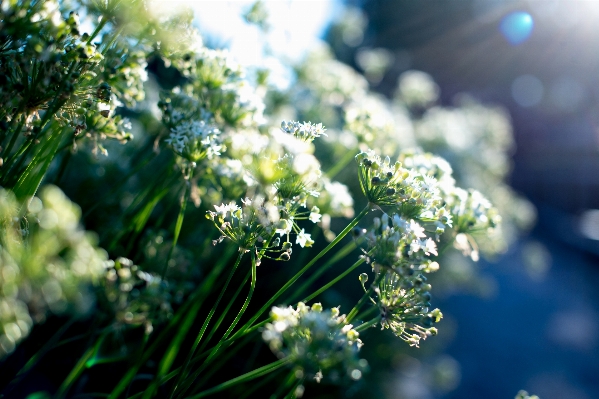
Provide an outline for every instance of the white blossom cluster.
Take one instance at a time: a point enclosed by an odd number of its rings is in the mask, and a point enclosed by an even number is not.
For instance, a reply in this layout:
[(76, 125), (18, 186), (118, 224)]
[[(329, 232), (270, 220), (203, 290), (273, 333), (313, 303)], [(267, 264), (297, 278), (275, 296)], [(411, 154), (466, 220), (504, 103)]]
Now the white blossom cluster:
[(165, 141), (174, 151), (178, 155), (190, 162), (198, 162), (205, 158), (212, 159), (220, 154), (222, 147), (219, 141), (220, 130), (215, 126), (204, 120), (193, 120), (181, 122), (171, 129), (169, 136)]
[(282, 121), (281, 126), (281, 130), (286, 133), (292, 135), (296, 138), (302, 141), (307, 142), (312, 142), (316, 137), (327, 136), (324, 132), (326, 129), (322, 125), (322, 123), (317, 124), (313, 124), (310, 122), (305, 122), (301, 123), (296, 121)]
[(363, 344), (359, 337), (359, 333), (349, 324), (345, 323), (345, 315), (340, 315), (338, 307), (325, 311), (320, 303), (316, 303), (309, 307), (300, 301), (295, 309), (290, 306), (286, 308), (280, 307), (272, 307), (271, 314), (272, 322), (267, 324), (262, 333), (262, 338), (266, 341), (273, 352), (281, 358), (290, 357), (294, 366), (307, 378), (312, 378), (319, 382), (323, 377), (334, 382), (346, 378), (359, 381), (368, 365), (366, 361), (358, 358), (358, 353)]

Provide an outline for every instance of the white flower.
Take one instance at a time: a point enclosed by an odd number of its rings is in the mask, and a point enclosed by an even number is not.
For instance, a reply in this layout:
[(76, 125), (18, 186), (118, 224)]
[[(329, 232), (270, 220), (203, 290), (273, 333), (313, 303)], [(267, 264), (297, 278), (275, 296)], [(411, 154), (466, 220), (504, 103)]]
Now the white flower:
[(436, 244), (430, 237), (426, 241), (422, 242), (421, 241), (421, 246), (426, 255), (434, 254), (435, 256), (438, 255)]
[(322, 216), (318, 207), (314, 206), (311, 211), (311, 212), (309, 216), (309, 220), (314, 223), (316, 223), (320, 222)]
[(280, 219), (278, 223), (278, 228), (276, 229), (276, 233), (277, 233), (281, 236), (286, 235), (290, 233), (293, 225), (293, 221), (291, 220), (284, 219)]
[(235, 211), (236, 211), (240, 209), (240, 207), (233, 202), (232, 202), (228, 204), (224, 204), (224, 203), (219, 206), (218, 205), (214, 205), (217, 214), (219, 214), (224, 218), (226, 217), (228, 212), (231, 212), (232, 216)]
[(303, 228), (300, 233), (298, 235), (296, 239), (296, 243), (300, 245), (302, 247), (311, 247), (314, 243), (314, 242), (311, 238), (311, 234), (306, 234)]

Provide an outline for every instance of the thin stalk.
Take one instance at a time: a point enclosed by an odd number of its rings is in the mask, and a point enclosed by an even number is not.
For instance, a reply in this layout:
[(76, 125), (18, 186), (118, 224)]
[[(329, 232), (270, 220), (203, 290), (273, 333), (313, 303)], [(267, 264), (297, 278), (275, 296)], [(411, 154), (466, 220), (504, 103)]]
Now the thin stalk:
[(41, 347), (27, 362), (23, 367), (15, 376), (5, 390), (5, 394), (8, 394), (22, 379), (39, 361), (47, 352), (61, 344), (60, 343), (56, 344), (58, 340), (66, 331), (77, 319), (75, 318), (71, 318)]
[(368, 316), (372, 313), (379, 311), (378, 307), (374, 306), (373, 306), (362, 312), (357, 315), (354, 319), (361, 320), (362, 320)]
[[(161, 385), (167, 382), (172, 379), (180, 373), (182, 366), (174, 369), (169, 373), (161, 377), (157, 385)], [(224, 364), (230, 357), (232, 357), (236, 351), (230, 351), (223, 355), (221, 360)], [(207, 352), (202, 354), (195, 357), (190, 363), (191, 364), (195, 363), (203, 356), (207, 354)], [(253, 338), (250, 334), (244, 339), (243, 344), (248, 342)], [(130, 397), (132, 398), (137, 397), (141, 397), (146, 392), (142, 392)], [(215, 370), (211, 370), (212, 371), (206, 375), (210, 377)]]
[(173, 397), (179, 385), (183, 380), (185, 376), (190, 362), (202, 338), (204, 333), (224, 294), (237, 268), (241, 261), (242, 257), (244, 253), (240, 251), (236, 261), (216, 301), (205, 320), (200, 330), (192, 347), (187, 356), (183, 366), (182, 370), (171, 394), (171, 398)]
[[(241, 308), (236, 317), (220, 340), (218, 344), (214, 347), (206, 360), (206, 363), (210, 361), (216, 354), (219, 350), (222, 344), (230, 334), (237, 324), (247, 308), (253, 295), (255, 289), (256, 281), (257, 268), (256, 259), (256, 255), (252, 250), (251, 255), (251, 261), (252, 265), (251, 270), (251, 283), (247, 298)], [(198, 376), (202, 369), (195, 372), (191, 379), (181, 391), (183, 394), (185, 391)], [(205, 343), (209, 341), (206, 339)]]
[(327, 253), (345, 237), (359, 222), (370, 210), (370, 206), (366, 206), (346, 227), (331, 243), (321, 251), (305, 266), (299, 271), (269, 300), (262, 307), (245, 325), (241, 327), (238, 333), (240, 333), (251, 327), (256, 320), (266, 311), (270, 308), (275, 301), (292, 285), (309, 269), (323, 256)]
[(141, 162), (135, 167), (117, 184), (112, 186), (113, 188), (87, 209), (83, 215), (83, 219), (87, 218), (87, 216), (101, 204), (103, 204), (106, 199), (110, 197), (114, 197), (117, 192), (122, 189), (127, 181), (135, 174), (149, 163), (154, 157), (150, 156), (145, 159)]
[[(293, 385), (294, 381), (297, 380), (294, 370), (290, 370), (287, 375), (287, 378), (284, 379), (282, 384), (280, 384), (278, 388), (273, 393), (270, 398), (279, 398), (282, 393), (287, 390), (289, 386)], [(287, 396), (286, 394), (285, 397)]]
[(299, 379), (298, 380), (293, 386), (289, 392), (285, 397), (284, 399), (292, 399), (296, 398), (296, 397), (295, 393), (298, 387), (304, 382), (305, 378), (306, 377)]
[[(203, 367), (205, 367), (208, 363), (218, 352), (221, 346), (229, 341), (233, 341), (248, 332), (256, 326), (252, 327), (253, 323), (298, 279), (323, 256), (345, 237), (359, 222), (370, 210), (370, 206), (366, 206), (331, 243), (318, 254), (303, 268), (286, 283), (264, 306), (229, 339), (218, 343), (205, 361)], [(198, 375), (201, 369), (195, 372), (194, 378)], [(268, 321), (265, 321), (259, 324), (264, 325)], [(354, 268), (360, 265), (359, 264), (352, 267)], [(360, 264), (365, 261), (361, 260)], [(344, 276), (348, 273), (346, 273), (341, 276)]]
[[(239, 344), (238, 346), (233, 349), (227, 351), (220, 354), (218, 358), (218, 362), (211, 364), (209, 370), (206, 370), (206, 372), (202, 374), (205, 368), (206, 366), (206, 362), (201, 366), (199, 372), (192, 378), (186, 381), (185, 389), (188, 389), (195, 382), (196, 382), (195, 387), (200, 387), (210, 379), (223, 365), (228, 364), (229, 360), (236, 354), (239, 349), (243, 347), (248, 343), (255, 338), (251, 335), (247, 335)], [(197, 382), (195, 380), (201, 373), (203, 378)], [(182, 389), (179, 393), (179, 396), (183, 396), (185, 392)]]
[(244, 313), (247, 308), (252, 297), (255, 289), (256, 283), (257, 267), (256, 260), (256, 256), (253, 251), (251, 254), (251, 283), (247, 298), (235, 319), (225, 333), (221, 341), (227, 338), (235, 327)]
[(23, 114), (23, 116), (21, 116), (21, 121), (13, 133), (11, 140), (6, 148), (3, 152), (7, 157), (10, 153), (25, 123), (26, 118)]
[(302, 302), (307, 302), (311, 300), (334, 285), (358, 267), (365, 262), (365, 258), (361, 258), (341, 274), (307, 297)]
[(252, 384), (251, 388), (247, 389), (238, 399), (244, 399), (250, 397), (257, 390), (263, 386), (269, 383), (279, 375), (280, 369), (268, 376), (258, 383)]
[(59, 388), (56, 398), (61, 399), (65, 397), (72, 384), (75, 382), (87, 367), (87, 363), (92, 357), (96, 352), (98, 348), (102, 341), (101, 339), (98, 339), (93, 347), (90, 347), (79, 360), (73, 369), (66, 378), (63, 382)]
[(189, 397), (186, 399), (198, 399), (224, 390), (231, 387), (257, 378), (275, 371), (286, 365), (292, 361), (292, 357), (286, 357), (247, 373), (227, 381), (207, 390), (201, 392), (195, 395)]
[(60, 182), (66, 170), (67, 165), (72, 156), (72, 152), (68, 150), (63, 156), (60, 163), (59, 170), (55, 178), (54, 183), (55, 185), (59, 185)]
[[(177, 218), (175, 227), (174, 231), (174, 235), (172, 245), (169, 251), (166, 262), (164, 268), (162, 272), (162, 279), (164, 280), (168, 271), (169, 263), (172, 257), (175, 248), (177, 244), (181, 229), (185, 213), (186, 207), (190, 194), (191, 190), (190, 185), (191, 185), (189, 180), (186, 180), (185, 188), (179, 213)], [(189, 178), (191, 178), (191, 171)]]
[(332, 179), (342, 170), (354, 159), (355, 159), (355, 151), (347, 151), (345, 155), (328, 171), (326, 172), (326, 176), (330, 179)]
[(162, 341), (167, 338), (172, 338), (171, 331), (188, 312), (192, 306), (203, 302), (206, 293), (205, 289), (212, 286), (229, 259), (229, 256), (224, 256), (216, 265), (204, 281), (188, 299), (171, 320), (166, 327), (142, 355), (132, 367), (130, 367), (114, 389), (109, 397), (115, 399), (119, 397), (127, 388), (130, 382), (135, 376), (140, 368), (161, 345)]
[(369, 321), (362, 324), (354, 329), (355, 330), (358, 332), (362, 332), (371, 327), (375, 325), (381, 320), (381, 316), (379, 315)]
[(229, 313), (230, 309), (241, 292), (247, 281), (250, 279), (252, 272), (253, 271), (249, 270), (238, 289), (232, 297), (226, 307), (217, 321), (211, 329), (211, 331), (198, 350), (203, 351), (222, 323), (224, 319)]
[(332, 257), (320, 267), (296, 290), (294, 290), (293, 294), (284, 303), (293, 303), (298, 300), (305, 291), (323, 274), (327, 271), (329, 267), (336, 263), (348, 255), (355, 250), (356, 246), (354, 240), (348, 243), (341, 249)]
[(361, 307), (370, 297), (374, 291), (383, 277), (385, 275), (381, 273), (376, 277), (375, 281), (371, 284), (369, 288), (358, 302), (354, 307), (349, 313), (346, 318), (346, 323), (349, 323), (358, 313)]

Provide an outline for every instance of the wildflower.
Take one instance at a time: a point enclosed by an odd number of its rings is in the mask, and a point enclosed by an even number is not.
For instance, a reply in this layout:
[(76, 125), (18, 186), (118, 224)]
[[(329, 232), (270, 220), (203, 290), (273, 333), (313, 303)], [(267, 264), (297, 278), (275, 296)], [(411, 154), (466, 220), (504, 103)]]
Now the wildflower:
[(344, 322), (346, 316), (340, 316), (337, 308), (323, 310), (322, 305), (318, 303), (309, 307), (300, 301), (295, 309), (290, 306), (286, 308), (273, 307), (271, 312), (272, 322), (267, 324), (262, 332), (262, 336), (272, 350), (280, 357), (289, 356), (293, 359), (294, 366), (307, 378), (312, 378), (319, 382), (325, 378), (335, 381), (344, 375), (355, 380), (360, 378), (367, 366), (367, 361), (358, 358), (358, 353), (362, 343), (358, 332), (354, 330), (352, 325)]
[(104, 295), (114, 311), (116, 320), (120, 323), (138, 325), (144, 324), (147, 329), (152, 329), (154, 324), (162, 322), (169, 318), (172, 314), (170, 286), (161, 277), (153, 273), (143, 271), (129, 259), (121, 257), (114, 261), (110, 260), (105, 263), (106, 272), (104, 282)]
[(412, 346), (418, 347), (420, 340), (437, 334), (437, 330), (433, 325), (441, 320), (443, 314), (437, 309), (429, 311), (431, 297), (429, 292), (431, 285), (426, 283), (426, 279), (422, 274), (411, 278), (390, 273), (382, 278), (375, 290), (378, 295), (377, 301), (381, 314), (381, 329), (390, 329), (397, 336)]
[(296, 241), (296, 243), (300, 245), (302, 247), (311, 247), (314, 243), (314, 242), (311, 238), (311, 234), (306, 234), (304, 230), (305, 229), (302, 229), (297, 236)]
[(384, 272), (381, 268), (391, 269), (393, 273), (404, 276), (410, 276), (419, 271), (431, 271), (430, 266), (433, 262), (430, 258), (431, 254), (437, 255), (436, 243), (424, 233), (424, 229), (414, 220), (407, 220), (396, 214), (392, 218), (385, 214), (380, 218), (375, 218), (373, 222), (374, 227), (365, 235), (368, 244), (367, 257), (372, 263), (374, 270), (378, 272)]
[(466, 233), (494, 228), (502, 221), (497, 211), (485, 197), (479, 192), (475, 190), (466, 190), (455, 188), (450, 194), (446, 200), (448, 208), (452, 215), (455, 230), (460, 233)]
[(538, 399), (540, 398), (536, 395), (529, 395), (527, 391), (521, 390), (520, 390), (516, 396), (515, 399)]
[(252, 201), (247, 199), (242, 201), (244, 206), (241, 208), (234, 203), (214, 205), (216, 212), (212, 211), (207, 211), (207, 218), (211, 219), (222, 234), (220, 238), (214, 241), (214, 245), (227, 238), (234, 242), (243, 253), (255, 248), (257, 241), (268, 240), (274, 227), (265, 207), (257, 201)]
[(310, 221), (314, 223), (316, 223), (320, 222), (322, 215), (320, 214), (320, 210), (317, 206), (313, 206), (310, 213), (309, 218)]
[(288, 122), (284, 121), (281, 124), (281, 130), (284, 132), (292, 135), (298, 139), (307, 142), (312, 142), (316, 137), (327, 136), (324, 132), (326, 130), (321, 123), (317, 124), (313, 124), (310, 122), (306, 122), (302, 123), (293, 121)]
[(192, 121), (184, 121), (172, 128), (169, 136), (165, 141), (174, 151), (178, 155), (190, 162), (198, 162), (205, 158), (211, 159), (219, 155), (222, 148), (218, 138), (220, 131), (217, 127), (203, 120), (194, 120)]

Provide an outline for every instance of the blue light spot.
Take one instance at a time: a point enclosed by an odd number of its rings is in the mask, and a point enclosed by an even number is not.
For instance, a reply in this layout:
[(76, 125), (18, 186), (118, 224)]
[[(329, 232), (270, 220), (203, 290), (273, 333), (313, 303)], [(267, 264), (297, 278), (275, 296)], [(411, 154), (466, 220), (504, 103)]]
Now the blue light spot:
[(532, 32), (534, 24), (533, 18), (529, 13), (523, 12), (513, 12), (503, 18), (500, 25), (500, 29), (504, 36), (510, 44), (516, 45), (520, 44), (527, 40)]

